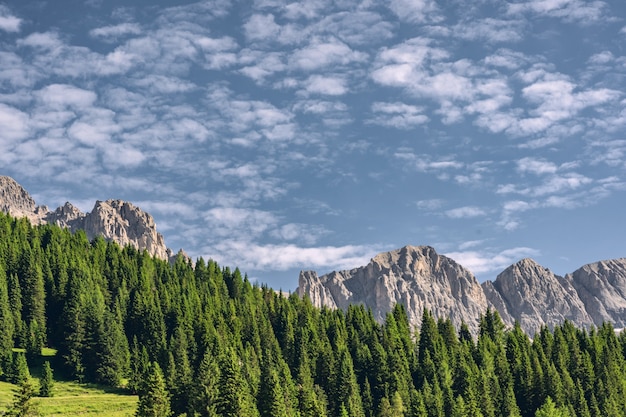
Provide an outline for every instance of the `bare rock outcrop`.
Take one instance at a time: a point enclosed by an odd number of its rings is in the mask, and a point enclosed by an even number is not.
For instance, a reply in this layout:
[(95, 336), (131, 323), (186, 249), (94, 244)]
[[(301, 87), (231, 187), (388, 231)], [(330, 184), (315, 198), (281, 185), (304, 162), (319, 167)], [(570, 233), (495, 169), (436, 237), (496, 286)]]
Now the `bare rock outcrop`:
[(376, 319), (382, 321), (397, 302), (405, 306), (411, 325), (416, 327), (420, 325), (423, 309), (428, 308), (435, 317), (450, 318), (453, 324), (459, 326), (464, 321), (473, 333), (477, 333), (479, 317), (487, 310), (487, 300), (476, 278), (466, 269), (451, 259), (437, 253), (431, 246), (407, 246), (400, 249), (380, 254), (373, 258), (368, 265), (348, 271), (333, 272), (319, 277), (312, 271), (300, 272), (298, 295), (308, 295), (315, 306), (337, 307), (344, 309), (351, 304), (364, 304), (371, 308)]
[(574, 272), (565, 276), (570, 279), (579, 296), (596, 325), (601, 325), (603, 321), (611, 322), (615, 328), (626, 328), (626, 258), (601, 261), (585, 265)]
[(92, 211), (84, 217), (82, 228), (90, 239), (101, 234), (105, 239), (113, 240), (124, 246), (129, 244), (137, 248), (144, 249), (149, 253), (162, 259), (169, 259), (172, 255), (171, 251), (166, 248), (163, 236), (156, 231), (156, 225), (152, 216), (130, 203), (120, 200), (108, 200), (106, 201), (97, 201)]
[(522, 329), (531, 336), (544, 325), (552, 328), (567, 319), (582, 327), (588, 327), (594, 324), (592, 317), (588, 314), (585, 305), (578, 295), (570, 279), (557, 276), (548, 269), (527, 258), (512, 265), (499, 274), (494, 282), (485, 282), (482, 286), (487, 298), (491, 305), (497, 309), (506, 324), (512, 325), (515, 321), (519, 322)]
[(0, 211), (8, 213), (15, 217), (19, 218), (24, 217), (28, 218), (33, 224), (42, 224), (48, 211), (45, 206), (37, 206), (35, 201), (25, 189), (11, 177), (4, 176), (0, 176)]
[(26, 190), (12, 178), (5, 176), (0, 176), (0, 210), (8, 213), (15, 217), (26, 217), (34, 224), (55, 224), (73, 231), (84, 230), (89, 239), (100, 236), (124, 246), (131, 245), (140, 250), (146, 250), (152, 255), (165, 260), (173, 260), (176, 256), (166, 247), (163, 236), (157, 232), (155, 222), (152, 216), (131, 203), (120, 200), (97, 201), (91, 213), (84, 213), (68, 202), (53, 211), (49, 211), (46, 206), (37, 206), (34, 200)]

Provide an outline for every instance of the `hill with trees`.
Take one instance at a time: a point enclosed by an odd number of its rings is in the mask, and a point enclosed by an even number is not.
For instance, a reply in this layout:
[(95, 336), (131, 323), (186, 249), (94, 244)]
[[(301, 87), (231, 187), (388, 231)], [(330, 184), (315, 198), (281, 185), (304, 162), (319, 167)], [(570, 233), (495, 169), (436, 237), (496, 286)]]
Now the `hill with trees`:
[[(286, 297), (265, 286), (251, 283), (243, 273), (199, 258), (195, 263), (180, 255), (173, 264), (130, 246), (123, 247), (98, 237), (90, 242), (82, 231), (72, 233), (53, 225), (32, 226), (27, 220), (0, 214), (0, 378), (17, 382), (24, 379), (24, 362), (38, 362), (44, 346), (59, 349), (51, 365), (55, 374), (78, 380), (120, 387), (139, 394), (137, 415), (355, 417), (412, 416), (625, 416), (626, 403), (626, 334), (617, 335), (609, 323), (585, 331), (566, 321), (551, 330), (544, 326), (532, 340), (517, 326), (506, 330), (497, 311), (487, 309), (478, 323), (478, 336), (474, 337), (465, 323), (456, 329), (449, 319), (437, 318), (424, 309), (420, 330), (411, 328), (403, 305), (397, 304), (380, 324), (363, 305), (353, 305), (344, 310), (314, 307), (308, 299), (292, 294)], [(25, 355), (15, 353), (14, 348), (23, 348)]]

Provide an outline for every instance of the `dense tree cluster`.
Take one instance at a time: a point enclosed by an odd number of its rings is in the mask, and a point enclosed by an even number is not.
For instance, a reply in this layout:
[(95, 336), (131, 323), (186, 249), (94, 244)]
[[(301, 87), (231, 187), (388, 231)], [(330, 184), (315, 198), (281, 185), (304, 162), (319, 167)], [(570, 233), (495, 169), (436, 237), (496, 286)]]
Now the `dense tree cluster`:
[[(127, 388), (141, 395), (137, 415), (342, 417), (455, 416), (483, 417), (582, 416), (624, 416), (626, 408), (626, 334), (617, 335), (610, 325), (583, 331), (567, 321), (553, 330), (542, 329), (532, 340), (517, 327), (506, 331), (496, 311), (487, 311), (480, 321), (480, 334), (474, 337), (465, 325), (456, 330), (449, 320), (436, 319), (426, 310), (419, 331), (410, 328), (404, 308), (398, 304), (381, 325), (364, 306), (352, 306), (346, 311), (314, 308), (308, 299), (283, 295), (264, 286), (253, 285), (237, 269), (221, 268), (214, 262), (200, 259), (194, 264), (180, 256), (173, 265), (130, 247), (123, 248), (98, 238), (90, 243), (83, 232), (72, 233), (51, 225), (33, 227), (26, 221), (0, 214), (0, 372), (5, 379), (19, 382), (25, 379), (24, 361), (39, 357), (43, 345), (58, 348), (54, 371), (79, 380), (118, 386), (127, 377)], [(25, 348), (26, 355), (12, 354), (13, 347)]]

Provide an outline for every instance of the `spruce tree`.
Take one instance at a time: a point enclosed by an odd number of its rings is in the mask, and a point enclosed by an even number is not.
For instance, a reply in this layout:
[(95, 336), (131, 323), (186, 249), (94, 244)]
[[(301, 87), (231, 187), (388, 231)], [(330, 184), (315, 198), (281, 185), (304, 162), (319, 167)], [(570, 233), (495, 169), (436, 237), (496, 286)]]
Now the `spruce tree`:
[(6, 415), (13, 417), (36, 417), (40, 416), (38, 409), (32, 400), (35, 394), (35, 389), (30, 377), (20, 382), (19, 388), (14, 396), (13, 402)]
[(168, 417), (172, 414), (170, 406), (170, 402), (169, 395), (166, 389), (164, 376), (157, 362), (151, 362), (148, 372), (147, 379), (145, 383), (145, 391), (139, 397), (138, 407), (136, 413), (136, 417)]
[(535, 413), (535, 417), (571, 417), (566, 407), (557, 407), (550, 397), (547, 397), (544, 403)]
[(39, 396), (44, 397), (52, 397), (53, 395), (52, 389), (54, 384), (53, 373), (52, 369), (50, 365), (49, 361), (45, 361), (43, 365), (42, 372), (40, 379), (40, 383)]
[(12, 370), (9, 379), (10, 382), (17, 385), (22, 384), (26, 380), (30, 379), (30, 374), (26, 357), (23, 352), (17, 352), (13, 357)]

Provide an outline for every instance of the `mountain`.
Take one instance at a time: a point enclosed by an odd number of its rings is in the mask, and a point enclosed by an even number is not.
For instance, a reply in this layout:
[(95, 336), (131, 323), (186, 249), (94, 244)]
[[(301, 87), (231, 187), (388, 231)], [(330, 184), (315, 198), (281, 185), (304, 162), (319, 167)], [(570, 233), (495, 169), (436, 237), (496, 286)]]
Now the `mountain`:
[(542, 326), (546, 325), (551, 328), (567, 319), (582, 327), (588, 327), (595, 323), (587, 311), (585, 305), (580, 298), (570, 279), (557, 276), (548, 269), (540, 265), (533, 260), (526, 258), (510, 266), (498, 275), (494, 282), (487, 281), (482, 284), (483, 289), (489, 303), (497, 309), (506, 324), (513, 324), (516, 320), (524, 330), (532, 334)]
[(433, 248), (426, 246), (408, 246), (397, 250), (379, 254), (366, 266), (346, 271), (332, 272), (320, 277), (313, 271), (300, 272), (297, 293), (301, 296), (307, 295), (314, 305), (345, 309), (350, 304), (363, 304), (372, 309), (376, 319), (382, 321), (396, 302), (405, 305), (411, 325), (419, 327), (423, 308), (429, 309), (435, 317), (450, 318), (455, 325), (465, 322), (473, 334), (477, 334), (479, 320), (488, 307), (498, 311), (505, 325), (511, 326), (517, 321), (525, 332), (532, 336), (544, 325), (551, 329), (567, 320), (579, 327), (601, 326), (606, 320), (619, 328), (626, 327), (626, 258), (599, 262), (585, 265), (573, 273), (560, 277), (531, 259), (523, 259), (507, 268), (493, 281), (486, 281), (479, 285), (471, 273), (453, 260), (438, 254)]
[(449, 317), (457, 327), (464, 321), (473, 333), (477, 333), (479, 317), (487, 310), (487, 300), (481, 287), (474, 276), (466, 269), (448, 257), (437, 254), (433, 248), (428, 246), (407, 246), (400, 249), (380, 254), (373, 258), (368, 265), (348, 271), (333, 272), (319, 277), (312, 271), (304, 271), (300, 273), (297, 293), (302, 296), (308, 295), (314, 305), (345, 309), (350, 304), (364, 304), (372, 309), (375, 318), (381, 322), (396, 303), (401, 303), (405, 306), (411, 325), (418, 326), (421, 320), (423, 309), (428, 308), (435, 317)]
[(157, 232), (155, 222), (152, 216), (131, 203), (119, 200), (96, 201), (94, 207), (90, 213), (83, 213), (69, 202), (51, 212), (46, 206), (37, 206), (34, 200), (26, 190), (12, 178), (5, 176), (0, 176), (0, 210), (8, 213), (15, 217), (26, 217), (34, 224), (55, 224), (73, 231), (84, 230), (90, 240), (98, 235), (124, 246), (129, 244), (140, 250), (146, 250), (152, 255), (166, 260), (173, 259), (174, 255), (172, 251), (166, 247), (163, 236)]
[(620, 328), (626, 327), (626, 258), (602, 261), (586, 265), (566, 276), (572, 283), (579, 296), (596, 325), (604, 321), (612, 322), (615, 327)]

